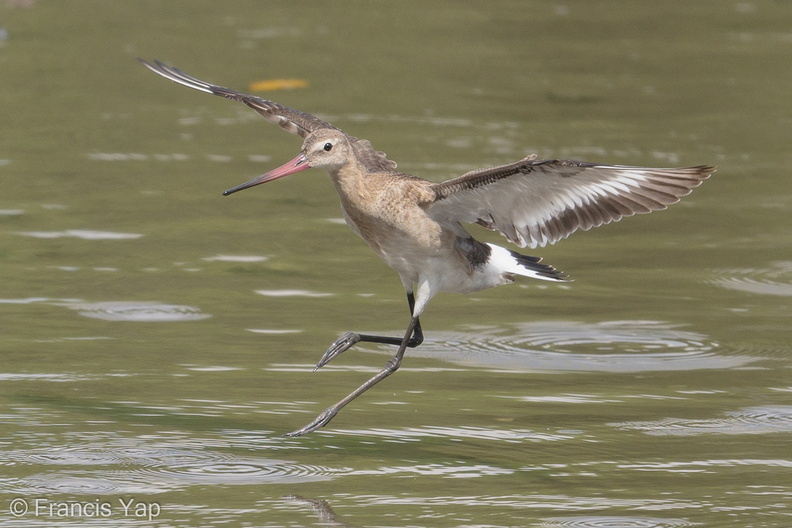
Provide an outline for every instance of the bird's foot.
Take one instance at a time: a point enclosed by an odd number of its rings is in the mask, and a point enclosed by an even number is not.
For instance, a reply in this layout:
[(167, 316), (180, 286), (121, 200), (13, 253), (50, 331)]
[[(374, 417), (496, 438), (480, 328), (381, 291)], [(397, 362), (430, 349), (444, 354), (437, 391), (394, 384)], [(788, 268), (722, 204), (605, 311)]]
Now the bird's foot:
[(334, 406), (326, 409), (315, 418), (312, 422), (301, 428), (285, 434), (284, 436), (291, 437), (296, 437), (305, 435), (314, 431), (324, 426), (331, 421), (334, 416), (338, 413), (339, 409)]
[(336, 340), (324, 353), (317, 364), (314, 370), (317, 370), (324, 366), (336, 357), (353, 346), (361, 340), (361, 335), (353, 332), (347, 332)]

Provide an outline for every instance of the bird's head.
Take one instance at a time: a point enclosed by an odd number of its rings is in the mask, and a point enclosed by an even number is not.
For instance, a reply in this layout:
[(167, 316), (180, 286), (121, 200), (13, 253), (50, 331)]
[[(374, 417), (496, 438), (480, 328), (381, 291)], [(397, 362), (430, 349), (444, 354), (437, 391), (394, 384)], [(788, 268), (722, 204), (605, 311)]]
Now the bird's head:
[(301, 152), (298, 156), (281, 166), (251, 180), (224, 192), (226, 196), (235, 192), (254, 186), (272, 181), (309, 168), (321, 168), (331, 172), (339, 169), (350, 159), (351, 149), (348, 137), (342, 132), (336, 129), (324, 128), (313, 132), (305, 138)]
[(352, 155), (349, 139), (346, 134), (336, 129), (324, 128), (315, 131), (306, 137), (303, 144), (302, 153), (310, 167), (324, 169), (328, 171), (334, 171), (339, 169), (349, 161)]

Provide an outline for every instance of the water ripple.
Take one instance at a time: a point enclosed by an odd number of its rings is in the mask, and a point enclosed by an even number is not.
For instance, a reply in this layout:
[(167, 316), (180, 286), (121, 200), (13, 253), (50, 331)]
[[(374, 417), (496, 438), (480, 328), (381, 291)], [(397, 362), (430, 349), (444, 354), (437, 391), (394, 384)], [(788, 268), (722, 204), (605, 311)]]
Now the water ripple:
[(158, 322), (166, 322), (208, 319), (211, 315), (202, 313), (198, 308), (188, 306), (164, 304), (156, 302), (118, 301), (110, 301), (108, 302), (84, 303), (83, 302), (62, 304), (64, 306), (77, 311), (84, 317), (113, 321)]
[(121, 493), (157, 493), (153, 486), (121, 486), (118, 482), (99, 476), (93, 472), (72, 472), (66, 473), (54, 472), (30, 476), (23, 479), (18, 483), (22, 486), (13, 490), (19, 493), (43, 494), (52, 493), (102, 495)]
[(714, 284), (732, 290), (743, 291), (751, 293), (766, 295), (792, 296), (792, 261), (778, 261), (765, 268), (755, 268), (720, 270), (715, 272), (722, 277), (710, 281)]
[(215, 255), (217, 256), (201, 258), (203, 261), (212, 262), (228, 262), (249, 263), (262, 262), (268, 260), (268, 257), (255, 255)]
[(659, 436), (664, 435), (689, 436), (705, 434), (726, 434), (731, 435), (754, 434), (785, 433), (792, 433), (792, 406), (779, 406), (767, 406), (751, 407), (727, 413), (724, 417), (698, 420), (686, 419), (668, 418), (656, 421), (615, 423), (609, 424), (621, 429), (642, 431), (647, 434)]
[(373, 436), (384, 438), (388, 442), (402, 443), (416, 441), (422, 438), (430, 437), (437, 438), (447, 438), (453, 441), (460, 441), (472, 439), (481, 440), (494, 440), (512, 443), (567, 440), (579, 436), (579, 432), (575, 431), (551, 432), (538, 432), (526, 429), (499, 429), (475, 427), (453, 427), (427, 426), (414, 428), (381, 428), (346, 430), (334, 430), (324, 433), (330, 435)]
[[(702, 334), (681, 330), (670, 324), (653, 321), (615, 321), (598, 323), (558, 322), (521, 323), (515, 327), (491, 326), (472, 327), (469, 332), (442, 333), (434, 334), (420, 347), (409, 352), (411, 356), (433, 358), (466, 366), (513, 370), (518, 369), (528, 370), (618, 372), (665, 371), (730, 368), (744, 365), (761, 358), (738, 355), (718, 354), (719, 344)], [(389, 349), (376, 351), (392, 353)]]
[(84, 494), (159, 493), (195, 485), (234, 485), (299, 483), (327, 480), (349, 472), (349, 468), (336, 468), (254, 456), (244, 456), (192, 447), (164, 447), (156, 443), (129, 446), (127, 440), (103, 444), (39, 448), (31, 450), (11, 450), (0, 454), (0, 465), (30, 464), (45, 468), (54, 466), (66, 468), (42, 472), (8, 483), (16, 493), (65, 493)]
[(538, 526), (545, 528), (675, 528), (693, 526), (699, 524), (682, 519), (669, 519), (649, 517), (615, 516), (570, 516), (568, 517), (557, 517), (545, 518), (543, 522)]
[(285, 289), (283, 290), (256, 290), (255, 292), (260, 295), (271, 297), (325, 297), (335, 295), (331, 293), (307, 291), (308, 290), (291, 290)]
[(185, 484), (213, 484), (230, 485), (276, 483), (281, 484), (288, 483), (311, 482), (331, 479), (339, 474), (339, 470), (319, 465), (303, 464), (289, 461), (257, 459), (237, 459), (226, 461), (218, 461), (207, 464), (203, 461), (172, 465), (167, 468), (162, 468), (140, 472), (152, 479), (163, 479)]
[(750, 466), (758, 468), (759, 471), (766, 472), (768, 468), (781, 468), (788, 469), (792, 468), (792, 460), (776, 459), (709, 459), (703, 460), (656, 462), (657, 461), (647, 462), (625, 463), (619, 465), (619, 469), (626, 469), (651, 472), (688, 473), (701, 473), (705, 472), (714, 473), (714, 468), (730, 468)]
[(386, 505), (390, 504), (403, 505), (442, 507), (456, 507), (460, 506), (471, 507), (510, 508), (519, 510), (549, 508), (568, 511), (595, 510), (599, 511), (609, 508), (626, 508), (661, 509), (687, 507), (697, 507), (697, 504), (683, 500), (655, 498), (611, 498), (599, 494), (595, 496), (578, 496), (562, 494), (513, 494), (511, 495), (470, 495), (464, 496), (443, 495), (428, 497), (413, 495), (409, 496), (365, 495), (358, 496), (358, 502), (367, 505)]
[(37, 381), (64, 382), (84, 381), (87, 380), (96, 379), (89, 376), (79, 374), (67, 373), (0, 373), (0, 381), (28, 381), (32, 380)]
[(53, 238), (72, 237), (87, 240), (112, 240), (133, 239), (142, 238), (143, 234), (110, 232), (93, 230), (67, 230), (65, 231), (43, 231), (19, 232), (18, 234), (31, 237), (48, 239)]
[(424, 464), (400, 466), (383, 467), (371, 470), (358, 470), (350, 472), (353, 475), (396, 475), (400, 474), (430, 476), (435, 476), (443, 478), (474, 478), (486, 476), (509, 475), (515, 473), (515, 470), (497, 467), (486, 464), (472, 464), (456, 463), (452, 464), (438, 463), (433, 463), (429, 464)]

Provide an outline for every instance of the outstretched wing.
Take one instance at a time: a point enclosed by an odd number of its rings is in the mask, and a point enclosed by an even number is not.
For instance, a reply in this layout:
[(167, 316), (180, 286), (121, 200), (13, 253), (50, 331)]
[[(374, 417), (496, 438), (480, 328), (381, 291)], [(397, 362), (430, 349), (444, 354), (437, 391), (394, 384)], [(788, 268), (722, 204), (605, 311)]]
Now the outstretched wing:
[(277, 124), (289, 132), (300, 136), (304, 138), (312, 132), (321, 128), (338, 129), (313, 115), (299, 111), (253, 95), (246, 94), (227, 88), (211, 84), (189, 75), (176, 68), (167, 65), (157, 60), (151, 62), (141, 59), (137, 59), (144, 65), (152, 71), (172, 81), (196, 90), (221, 96), (232, 100), (241, 102), (253, 109), (269, 121)]
[(537, 247), (555, 243), (579, 229), (587, 230), (632, 215), (664, 209), (692, 191), (716, 170), (711, 165), (682, 168), (652, 168), (597, 164), (576, 161), (554, 160), (536, 160), (533, 155), (518, 162), (498, 167), (474, 170), (458, 178), (431, 186), (437, 196), (427, 209), (432, 218), (453, 230), (461, 230), (460, 223), (478, 223), (501, 233), (512, 242), (522, 247)]

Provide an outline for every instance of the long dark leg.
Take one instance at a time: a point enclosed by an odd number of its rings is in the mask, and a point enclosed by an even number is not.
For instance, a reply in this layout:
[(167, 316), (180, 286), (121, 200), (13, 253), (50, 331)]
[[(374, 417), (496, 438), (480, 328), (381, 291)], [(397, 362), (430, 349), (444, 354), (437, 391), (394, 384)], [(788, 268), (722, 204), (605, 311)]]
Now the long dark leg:
[[(404, 338), (396, 337), (361, 334), (353, 332), (347, 332), (334, 342), (324, 353), (314, 369), (319, 369), (328, 363), (333, 359), (359, 342), (368, 342), (398, 345), (403, 345)], [(414, 331), (409, 337), (406, 346), (412, 348), (416, 347), (422, 343), (424, 339), (419, 319), (415, 317), (416, 322), (414, 326)], [(413, 314), (415, 303), (415, 299), (412, 292), (407, 292), (407, 296), (411, 317)]]
[[(420, 326), (418, 317), (412, 317), (405, 334), (401, 340), (399, 348), (394, 357), (389, 360), (383, 369), (347, 396), (335, 404), (327, 408), (321, 413), (310, 423), (302, 428), (286, 434), (286, 436), (301, 436), (314, 431), (330, 422), (335, 415), (345, 406), (353, 400), (383, 379), (389, 376), (399, 368), (406, 349), (410, 344), (416, 335), (420, 335)], [(376, 341), (389, 343), (392, 341)]]

